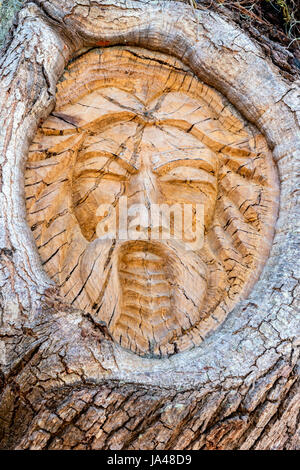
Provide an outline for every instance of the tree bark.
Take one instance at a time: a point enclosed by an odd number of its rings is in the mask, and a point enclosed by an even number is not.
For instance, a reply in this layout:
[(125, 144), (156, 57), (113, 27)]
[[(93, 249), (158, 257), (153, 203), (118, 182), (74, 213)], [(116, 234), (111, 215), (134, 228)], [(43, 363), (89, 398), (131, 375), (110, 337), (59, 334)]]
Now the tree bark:
[[(1, 97), (0, 223), (1, 297), (0, 340), (0, 446), (4, 449), (262, 449), (298, 449), (300, 441), (299, 414), (299, 320), (297, 298), (299, 294), (299, 273), (297, 243), (297, 175), (299, 151), (299, 107), (297, 83), (284, 78), (260, 48), (239, 28), (220, 15), (203, 9), (196, 12), (189, 6), (178, 2), (136, 1), (80, 1), (37, 0), (24, 4), (0, 60)], [(276, 163), (280, 184), (280, 206), (271, 251), (260, 278), (246, 298), (240, 300), (222, 323), (195, 348), (166, 358), (141, 357), (125, 350), (113, 340), (107, 327), (91, 315), (67, 303), (44, 270), (26, 216), (24, 189), (24, 171), (30, 145), (40, 125), (54, 109), (57, 83), (69, 62), (92, 48), (116, 45), (141, 47), (174, 56), (188, 67), (198, 78), (224, 96), (246, 120), (264, 135)]]

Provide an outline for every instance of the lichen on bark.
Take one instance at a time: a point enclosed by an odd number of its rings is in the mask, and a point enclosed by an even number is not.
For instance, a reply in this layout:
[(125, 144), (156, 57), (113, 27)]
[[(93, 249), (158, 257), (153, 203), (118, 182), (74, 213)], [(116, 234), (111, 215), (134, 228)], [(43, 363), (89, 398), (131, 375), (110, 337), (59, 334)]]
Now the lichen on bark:
[(4, 0), (0, 2), (0, 47), (3, 45), (5, 38), (14, 18), (16, 13), (19, 11), (23, 4), (23, 0)]

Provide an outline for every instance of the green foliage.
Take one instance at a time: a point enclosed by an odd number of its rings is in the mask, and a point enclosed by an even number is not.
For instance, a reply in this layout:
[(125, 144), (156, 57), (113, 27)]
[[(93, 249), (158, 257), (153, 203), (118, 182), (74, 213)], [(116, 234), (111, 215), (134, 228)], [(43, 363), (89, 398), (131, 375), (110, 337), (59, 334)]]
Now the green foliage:
[(210, 8), (217, 4), (220, 7), (226, 7), (227, 9), (239, 14), (239, 18), (249, 23), (254, 23), (256, 28), (258, 28), (264, 35), (269, 28), (270, 37), (273, 38), (277, 37), (282, 44), (289, 48), (289, 45), (293, 44), (293, 49), (295, 50), (299, 41), (300, 29), (300, 15), (299, 0), (197, 0), (198, 5), (205, 5), (206, 8)]
[(275, 8), (279, 9), (284, 20), (286, 32), (289, 37), (293, 37), (295, 32), (299, 29), (300, 20), (299, 19), (299, 4), (297, 0), (264, 0), (269, 3)]
[[(286, 0), (275, 0), (273, 3), (279, 7), (281, 9), (282, 13), (284, 19), (287, 24), (290, 23), (291, 19), (291, 16), (292, 12), (290, 11), (290, 7), (287, 3)], [(270, 0), (266, 0), (270, 3), (272, 3), (272, 1)]]
[(23, 1), (21, 0), (4, 0), (0, 1), (0, 47), (2, 46), (6, 35), (10, 27), (13, 20), (14, 16), (19, 9), (21, 8)]

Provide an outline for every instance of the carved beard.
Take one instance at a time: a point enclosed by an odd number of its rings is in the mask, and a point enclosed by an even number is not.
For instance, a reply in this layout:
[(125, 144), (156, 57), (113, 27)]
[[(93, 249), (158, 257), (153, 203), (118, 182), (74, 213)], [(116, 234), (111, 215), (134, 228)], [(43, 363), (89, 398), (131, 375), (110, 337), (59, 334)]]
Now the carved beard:
[(93, 310), (100, 319), (106, 322), (112, 335), (122, 346), (142, 355), (160, 356), (176, 352), (176, 337), (180, 337), (199, 320), (199, 314), (207, 289), (207, 268), (199, 253), (186, 251), (182, 243), (177, 240), (168, 240), (164, 242), (144, 241), (123, 242), (114, 240), (103, 240), (97, 239), (90, 243), (82, 258), (80, 269), (82, 279), (86, 280), (85, 289), (93, 306)]

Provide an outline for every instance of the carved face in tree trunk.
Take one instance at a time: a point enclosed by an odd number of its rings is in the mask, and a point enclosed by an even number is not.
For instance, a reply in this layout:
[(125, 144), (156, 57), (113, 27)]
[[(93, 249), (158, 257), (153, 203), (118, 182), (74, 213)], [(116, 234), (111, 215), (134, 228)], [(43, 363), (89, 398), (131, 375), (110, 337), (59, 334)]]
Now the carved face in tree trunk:
[[(217, 327), (239, 299), (246, 295), (258, 277), (268, 252), (272, 238), (278, 187), (271, 156), (264, 139), (255, 128), (245, 121), (219, 93), (202, 83), (180, 62), (171, 57), (137, 48), (116, 47), (91, 51), (72, 62), (58, 86), (56, 109), (39, 130), (30, 151), (25, 180), (28, 216), (46, 272), (59, 286), (66, 301), (90, 313), (96, 319), (105, 321), (113, 337), (124, 347), (138, 354), (161, 357), (192, 347), (200, 342), (206, 334)], [(204, 233), (203, 244), (188, 250), (186, 240), (174, 237), (176, 211), (163, 213), (157, 227), (153, 222), (151, 209), (157, 205), (168, 207), (193, 207), (192, 226), (197, 227), (198, 221)], [(119, 231), (109, 232), (122, 225), (120, 203), (127, 205), (129, 228), (135, 236), (121, 237)], [(146, 209), (136, 224), (136, 210), (139, 206)], [(203, 211), (199, 220), (194, 207), (201, 207)], [(164, 236), (170, 227), (172, 236)]]

